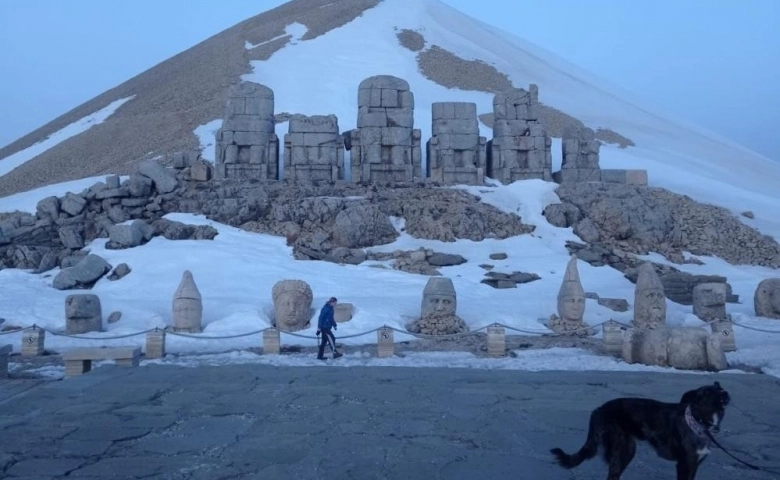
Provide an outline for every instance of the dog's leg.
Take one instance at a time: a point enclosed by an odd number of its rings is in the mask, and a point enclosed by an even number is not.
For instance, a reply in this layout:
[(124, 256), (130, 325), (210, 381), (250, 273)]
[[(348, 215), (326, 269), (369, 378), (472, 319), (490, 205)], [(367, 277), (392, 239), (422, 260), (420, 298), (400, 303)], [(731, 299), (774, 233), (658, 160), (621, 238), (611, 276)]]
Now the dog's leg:
[(613, 431), (605, 436), (605, 459), (608, 463), (609, 469), (607, 480), (619, 480), (622, 474), (634, 457), (636, 450), (636, 443), (633, 438), (618, 431)]
[(687, 458), (677, 462), (676, 466), (677, 472), (677, 480), (695, 480), (696, 473), (698, 468), (699, 462), (697, 458)]

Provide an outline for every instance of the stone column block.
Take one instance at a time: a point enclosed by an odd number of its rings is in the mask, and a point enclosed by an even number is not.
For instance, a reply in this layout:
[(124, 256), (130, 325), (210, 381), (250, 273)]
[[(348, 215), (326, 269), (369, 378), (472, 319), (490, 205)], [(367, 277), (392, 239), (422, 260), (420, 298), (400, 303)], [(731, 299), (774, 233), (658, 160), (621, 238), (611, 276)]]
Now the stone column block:
[(737, 351), (732, 321), (725, 319), (724, 320), (714, 321), (710, 323), (712, 333), (717, 334), (721, 337), (721, 345), (723, 352)]
[(487, 328), (487, 349), (489, 357), (502, 357), (506, 355), (506, 341), (505, 328), (500, 326), (491, 326)]
[(145, 355), (147, 359), (157, 359), (165, 357), (165, 348), (166, 332), (163, 330), (156, 330), (146, 334), (146, 346)]
[(263, 354), (280, 354), (280, 334), (279, 330), (275, 329), (268, 329), (263, 332)]
[(25, 331), (22, 338), (21, 352), (22, 356), (38, 356), (43, 355), (44, 351), (45, 335), (46, 331), (38, 328), (33, 328), (33, 329)]
[(609, 354), (620, 357), (623, 349), (623, 335), (624, 327), (616, 321), (609, 321), (603, 325), (603, 339), (605, 351)]
[(394, 331), (386, 326), (377, 330), (377, 356), (380, 358), (392, 357), (394, 354)]

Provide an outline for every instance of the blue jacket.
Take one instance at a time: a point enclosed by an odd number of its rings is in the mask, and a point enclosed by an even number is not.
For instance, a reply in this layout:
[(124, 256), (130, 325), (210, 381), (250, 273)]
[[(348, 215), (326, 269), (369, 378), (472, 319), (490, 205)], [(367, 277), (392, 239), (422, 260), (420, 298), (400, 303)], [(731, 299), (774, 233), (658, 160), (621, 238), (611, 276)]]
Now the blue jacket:
[(336, 327), (336, 323), (334, 319), (334, 311), (333, 306), (328, 303), (326, 303), (323, 307), (320, 313), (318, 321), (318, 329), (320, 330), (331, 329)]

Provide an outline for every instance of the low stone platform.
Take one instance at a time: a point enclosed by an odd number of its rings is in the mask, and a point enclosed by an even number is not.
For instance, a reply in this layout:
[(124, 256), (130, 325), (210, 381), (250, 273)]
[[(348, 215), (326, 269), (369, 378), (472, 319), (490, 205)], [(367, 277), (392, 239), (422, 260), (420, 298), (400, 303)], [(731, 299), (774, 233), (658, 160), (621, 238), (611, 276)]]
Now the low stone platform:
[(114, 360), (117, 365), (128, 367), (134, 367), (139, 365), (141, 353), (141, 348), (132, 346), (121, 346), (117, 347), (84, 347), (67, 350), (62, 353), (62, 357), (66, 368), (65, 374), (66, 378), (83, 374), (91, 371), (93, 361), (98, 360)]
[[(762, 375), (736, 374), (703, 375), (606, 372), (532, 372), (418, 368), (341, 368), (335, 366), (284, 368), (249, 365), (190, 368), (157, 365), (128, 369), (110, 365), (66, 381), (48, 382), (0, 402), (0, 476), (9, 479), (219, 479), (284, 478), (309, 479), (516, 479), (603, 479), (607, 473), (601, 460), (590, 461), (570, 473), (552, 464), (548, 449), (557, 445), (572, 452), (583, 444), (590, 410), (609, 399), (621, 396), (646, 396), (669, 401), (677, 400), (684, 391), (718, 379), (732, 394), (733, 402), (727, 413), (719, 439), (736, 455), (758, 465), (780, 465), (780, 452), (777, 448), (780, 414), (774, 400), (780, 393), (779, 379)], [(772, 479), (771, 474), (747, 470), (716, 449), (699, 470), (703, 479)], [(624, 479), (673, 478), (674, 466), (641, 446)]]

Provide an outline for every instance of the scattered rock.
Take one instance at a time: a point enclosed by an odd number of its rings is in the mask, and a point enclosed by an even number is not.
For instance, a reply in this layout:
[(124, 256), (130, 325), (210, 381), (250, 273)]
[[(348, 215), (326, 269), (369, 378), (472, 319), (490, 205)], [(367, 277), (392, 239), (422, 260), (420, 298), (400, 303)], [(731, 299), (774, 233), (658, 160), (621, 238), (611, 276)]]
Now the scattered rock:
[(122, 312), (118, 311), (116, 311), (111, 313), (108, 317), (107, 321), (110, 325), (111, 324), (118, 322), (121, 318), (122, 316)]
[(90, 288), (104, 275), (111, 270), (111, 265), (99, 256), (93, 254), (89, 254), (74, 266), (61, 270), (55, 277), (53, 281), (53, 287), (60, 290), (64, 290), (76, 288)]
[(508, 258), (508, 255), (505, 253), (493, 253), (488, 256), (492, 260), (504, 260)]
[(455, 266), (460, 265), (466, 263), (466, 259), (460, 255), (456, 254), (435, 253), (428, 257), (427, 261), (430, 265), (438, 267)]
[(130, 267), (126, 263), (122, 263), (116, 266), (113, 271), (107, 276), (108, 280), (113, 281), (119, 280), (129, 274), (131, 271)]
[(610, 298), (598, 298), (597, 300), (599, 305), (603, 306), (617, 312), (624, 312), (628, 311), (629, 307), (628, 301), (624, 299)]
[(754, 213), (751, 211), (744, 211), (743, 213), (742, 211), (742, 216), (743, 216), (750, 219), (754, 219), (755, 217)]

